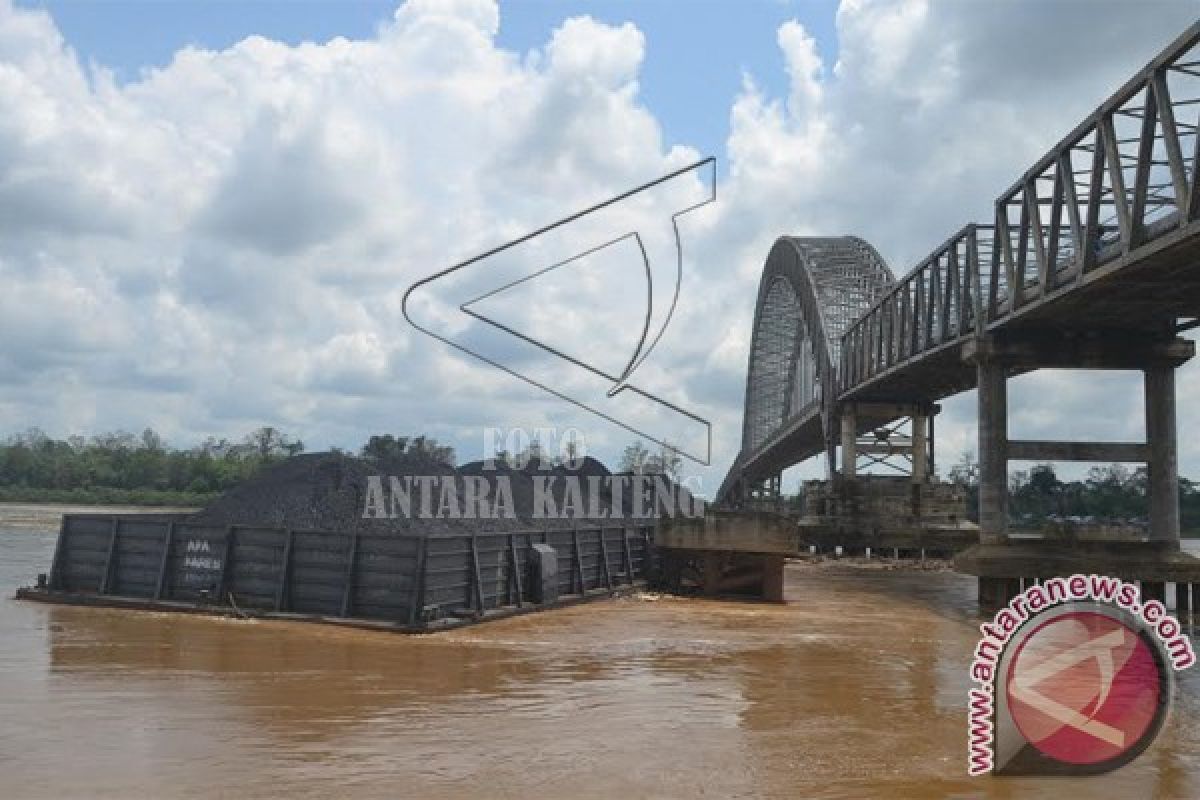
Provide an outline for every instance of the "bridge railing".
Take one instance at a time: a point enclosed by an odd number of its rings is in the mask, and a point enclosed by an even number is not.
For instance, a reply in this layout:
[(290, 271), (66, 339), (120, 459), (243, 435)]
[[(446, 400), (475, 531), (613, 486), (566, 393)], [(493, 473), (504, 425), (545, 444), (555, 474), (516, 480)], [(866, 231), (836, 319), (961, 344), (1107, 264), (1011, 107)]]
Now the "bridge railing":
[(844, 333), (840, 350), (839, 391), (845, 391), (901, 365), (917, 356), (975, 331), (987, 308), (995, 305), (996, 296), (1004, 297), (1007, 292), (1007, 279), (995, 271), (994, 232), (992, 227), (972, 224), (960, 230), (899, 281)]
[(1086, 274), (1198, 219), (1200, 200), (1197, 193), (1197, 127), (1200, 123), (1200, 22), (1185, 32), (1045, 155), (996, 201), (995, 226), (998, 233), (998, 266), (1013, 291), (995, 299), (988, 310), (990, 319), (1002, 317), (1082, 278)]
[(928, 256), (846, 330), (840, 350), (838, 385), (839, 394), (945, 344), (995, 324), (1159, 238), (1200, 220), (1200, 27), (1199, 22), (1186, 31), (1053, 148), (996, 200), (994, 226), (968, 225)]

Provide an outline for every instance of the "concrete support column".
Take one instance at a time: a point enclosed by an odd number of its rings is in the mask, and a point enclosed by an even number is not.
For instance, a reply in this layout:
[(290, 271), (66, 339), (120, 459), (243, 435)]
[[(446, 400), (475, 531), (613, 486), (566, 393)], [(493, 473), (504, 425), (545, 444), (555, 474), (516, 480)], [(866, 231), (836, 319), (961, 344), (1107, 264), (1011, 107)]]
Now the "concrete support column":
[(719, 552), (707, 551), (703, 554), (703, 595), (710, 597), (716, 596), (719, 592), (722, 575), (722, 556)]
[(1175, 583), (1176, 599), (1176, 615), (1182, 622), (1191, 617), (1191, 585), (1185, 582), (1181, 583)]
[(978, 422), (980, 529), (982, 543), (1001, 543), (1007, 540), (1008, 514), (1007, 475), (1007, 421), (1006, 372), (1004, 366), (991, 360), (981, 360), (976, 364), (978, 385)]
[(1175, 372), (1172, 366), (1155, 366), (1144, 370), (1146, 429), (1149, 457), (1148, 465), (1150, 536), (1151, 540), (1170, 543), (1178, 548), (1180, 539), (1175, 393)]
[(1166, 600), (1166, 589), (1165, 582), (1161, 581), (1141, 581), (1141, 593), (1143, 602), (1150, 600), (1156, 600), (1165, 606)]
[(766, 554), (762, 556), (763, 562), (762, 589), (762, 599), (769, 602), (781, 603), (785, 602), (784, 595), (785, 556), (774, 554)]
[(822, 418), (822, 427), (824, 427), (826, 479), (832, 484), (835, 480), (838, 472), (837, 451), (837, 438), (833, 431), (833, 426), (830, 422), (832, 417), (832, 412), (826, 412)]
[(927, 432), (926, 436), (928, 444), (927, 449), (927, 466), (926, 471), (927, 475), (933, 475), (936, 471), (935, 446), (934, 448), (935, 436), (935, 418), (939, 407), (935, 406), (926, 419)]
[(1006, 602), (1004, 598), (1006, 583), (1004, 578), (981, 577), (978, 580), (978, 604), (982, 610), (996, 610), (1003, 606)]
[(1009, 603), (1023, 591), (1021, 578), (1008, 578), (1006, 582), (1005, 604)]
[(915, 413), (912, 417), (912, 483), (917, 484), (923, 484), (928, 478), (927, 416)]
[(855, 410), (853, 404), (849, 404), (842, 410), (841, 424), (842, 472), (843, 478), (853, 478), (856, 474), (856, 446), (857, 434)]
[(978, 602), (982, 610), (995, 611), (1005, 606), (1022, 591), (1022, 583), (1020, 578), (1002, 577), (982, 577), (978, 578)]

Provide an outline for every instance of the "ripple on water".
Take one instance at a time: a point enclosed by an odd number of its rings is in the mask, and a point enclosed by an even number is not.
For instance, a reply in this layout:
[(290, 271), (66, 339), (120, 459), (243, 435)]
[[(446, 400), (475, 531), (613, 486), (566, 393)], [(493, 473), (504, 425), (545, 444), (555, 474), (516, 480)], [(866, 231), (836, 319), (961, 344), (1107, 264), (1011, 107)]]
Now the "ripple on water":
[[(999, 784), (966, 781), (963, 767), (966, 666), (976, 634), (970, 580), (951, 574), (789, 569), (787, 606), (744, 605), (695, 600), (637, 598), (572, 607), (432, 636), (411, 637), (306, 625), (39, 606), (0, 600), (0, 756), (0, 797), (213, 796), (365, 797), (562, 796), (589, 798), (664, 796), (761, 797), (968, 797)], [(1197, 797), (1200, 754), (1198, 680), (1187, 674), (1168, 731), (1148, 754), (1107, 782), (1022, 782), (1021, 797)], [(0, 583), (7, 593), (45, 568), (54, 537), (0, 536)]]

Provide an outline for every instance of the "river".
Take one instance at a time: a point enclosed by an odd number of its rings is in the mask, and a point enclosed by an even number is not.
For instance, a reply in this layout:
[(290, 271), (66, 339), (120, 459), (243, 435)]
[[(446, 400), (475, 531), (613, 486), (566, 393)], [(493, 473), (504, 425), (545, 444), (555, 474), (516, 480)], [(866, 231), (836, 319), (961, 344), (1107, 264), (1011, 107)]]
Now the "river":
[(972, 580), (946, 571), (793, 565), (787, 570), (787, 605), (740, 604), (644, 595), (514, 618), (443, 634), (410, 637), (303, 624), (49, 606), (12, 600), (13, 591), (48, 569), (56, 533), (39, 514), (0, 510), (0, 797), (585, 798), (1197, 798), (1200, 789), (1200, 673), (1183, 673), (1168, 726), (1149, 751), (1119, 772), (1089, 779), (969, 779), (965, 773), (965, 703), (968, 661), (977, 636)]

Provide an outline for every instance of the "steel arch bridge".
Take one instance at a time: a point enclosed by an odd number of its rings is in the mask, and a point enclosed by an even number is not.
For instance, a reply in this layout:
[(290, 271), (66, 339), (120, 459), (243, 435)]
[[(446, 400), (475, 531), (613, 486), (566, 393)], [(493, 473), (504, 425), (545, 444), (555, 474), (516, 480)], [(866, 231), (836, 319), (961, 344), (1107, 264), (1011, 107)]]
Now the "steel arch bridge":
[[(1200, 323), (1200, 23), (1194, 24), (1082, 121), (996, 199), (994, 220), (962, 228), (898, 281), (872, 246), (855, 237), (778, 239), (766, 259), (758, 293), (748, 365), (741, 448), (717, 495), (718, 503), (736, 505), (750, 490), (810, 456), (826, 452), (832, 478), (837, 443), (852, 442), (863, 422), (846, 411), (862, 403), (893, 410), (920, 408), (967, 389), (980, 387), (981, 524), (1000, 527), (1007, 459), (1024, 458), (1143, 461), (1164, 499), (1175, 483), (1174, 378), (1150, 377), (1151, 365), (1179, 366), (1193, 346), (1176, 335)], [(1139, 368), (1147, 374), (1147, 443), (1124, 445), (1008, 441), (1004, 419), (1004, 382), (1009, 375), (1045, 367)]]
[[(741, 454), (730, 473), (734, 481), (750, 481), (832, 447), (834, 424), (828, 417), (833, 405), (822, 401), (836, 390), (842, 338), (861, 314), (883, 297), (896, 281), (877, 251), (862, 239), (847, 237), (780, 237), (766, 259), (757, 299), (747, 378)], [(734, 485), (722, 486), (722, 497), (735, 489)]]

